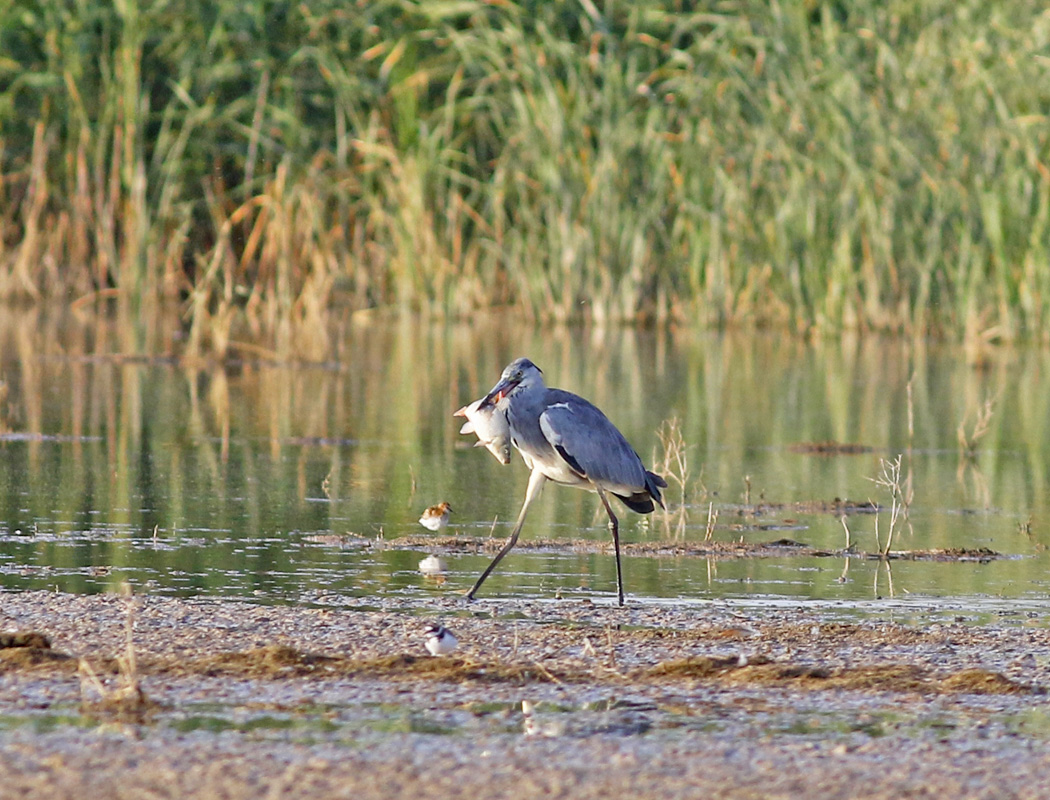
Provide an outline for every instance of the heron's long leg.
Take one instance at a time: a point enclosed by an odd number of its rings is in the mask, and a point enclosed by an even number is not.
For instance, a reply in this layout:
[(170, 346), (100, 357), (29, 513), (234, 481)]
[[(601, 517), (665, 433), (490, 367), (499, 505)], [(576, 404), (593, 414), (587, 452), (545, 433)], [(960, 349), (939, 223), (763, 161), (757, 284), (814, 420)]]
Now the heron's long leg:
[(613, 537), (617, 573), (619, 605), (624, 606), (624, 595), (620, 551), (618, 533), (618, 520), (613, 512), (605, 492), (601, 487), (595, 486), (597, 492), (609, 516), (609, 527)]
[(466, 595), (467, 599), (473, 600), (476, 592), (501, 560), (514, 546), (520, 534), (529, 507), (532, 502), (540, 493), (547, 479), (540, 471), (534, 470), (530, 476), (525, 499), (514, 528), (509, 539), (471, 589)]

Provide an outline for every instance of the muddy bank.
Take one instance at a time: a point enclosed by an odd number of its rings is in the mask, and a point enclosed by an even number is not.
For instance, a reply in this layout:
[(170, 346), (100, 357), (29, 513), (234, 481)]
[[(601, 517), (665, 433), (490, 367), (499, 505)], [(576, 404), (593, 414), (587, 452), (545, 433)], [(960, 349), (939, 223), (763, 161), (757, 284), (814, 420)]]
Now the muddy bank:
[[(829, 622), (819, 611), (630, 606), (624, 609), (573, 601), (557, 603), (428, 601), (427, 606), (335, 609), (260, 606), (239, 602), (30, 593), (0, 594), (0, 631), (10, 634), (0, 645), (0, 757), (6, 765), (0, 796), (81, 797), (88, 790), (123, 796), (259, 797), (293, 787), (298, 797), (482, 794), (497, 797), (599, 797), (628, 792), (659, 796), (759, 797), (817, 792), (826, 797), (887, 797), (923, 793), (972, 797), (1036, 796), (1050, 778), (1050, 704), (1050, 639), (1043, 620), (1028, 616), (980, 626), (957, 623)], [(108, 693), (117, 691), (127, 667), (129, 610), (136, 677), (150, 707), (137, 719), (106, 710), (84, 676), (82, 662), (89, 663)], [(438, 660), (424, 654), (422, 628), (434, 618), (453, 628), (461, 643), (454, 656)], [(537, 736), (525, 737), (520, 703), (526, 699), (538, 703)]]
[[(782, 538), (758, 542), (706, 540), (688, 541), (621, 542), (621, 551), (624, 555), (638, 557), (672, 557), (691, 556), (717, 560), (796, 557), (883, 560), (970, 562), (984, 562), (1009, 557), (988, 548), (949, 548), (894, 550), (884, 553), (859, 550), (817, 548), (791, 539)], [(421, 550), (457, 554), (494, 554), (502, 548), (505, 540), (470, 536), (445, 536), (439, 537), (414, 535), (379, 541), (351, 535), (334, 535), (318, 540), (326, 544), (356, 547)], [(614, 549), (611, 541), (584, 539), (533, 539), (516, 543), (517, 551), (553, 553), (594, 553), (611, 555)], [(747, 526), (732, 526), (725, 529), (740, 531), (766, 530), (755, 522)], [(784, 530), (784, 523), (778, 522), (768, 526), (773, 530)]]

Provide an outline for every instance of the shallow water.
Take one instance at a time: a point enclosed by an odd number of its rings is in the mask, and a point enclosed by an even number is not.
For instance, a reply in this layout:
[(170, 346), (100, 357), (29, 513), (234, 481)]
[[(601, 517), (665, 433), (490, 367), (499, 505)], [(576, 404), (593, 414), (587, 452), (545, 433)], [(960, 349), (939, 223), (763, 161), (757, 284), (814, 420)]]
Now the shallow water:
[[(1046, 463), (1050, 454), (1050, 354), (1040, 348), (991, 350), (974, 366), (960, 349), (871, 338), (804, 344), (778, 335), (527, 329), (495, 319), (454, 327), (408, 322), (353, 324), (333, 331), (339, 355), (326, 364), (182, 364), (170, 359), (136, 358), (103, 321), (28, 324), (12, 313), (0, 323), (0, 584), (4, 589), (51, 588), (74, 592), (110, 591), (126, 580), (151, 593), (255, 598), (259, 602), (359, 605), (371, 598), (403, 598), (410, 603), (468, 589), (490, 557), (444, 554), (449, 570), (441, 584), (419, 575), (417, 563), (434, 548), (396, 546), (397, 537), (426, 533), (416, 521), (424, 507), (446, 499), (455, 509), (448, 534), (506, 537), (523, 497), (528, 473), (518, 458), (504, 467), (459, 430), (451, 411), (485, 393), (511, 358), (526, 354), (543, 368), (549, 384), (582, 393), (605, 410), (651, 466), (660, 459), (659, 427), (670, 418), (680, 419), (689, 467), (684, 490), (671, 479), (668, 514), (621, 516), (627, 541), (702, 540), (711, 508), (717, 513), (714, 539), (755, 543), (785, 538), (838, 552), (846, 545), (843, 523), (835, 514), (798, 510), (793, 504), (845, 498), (887, 506), (878, 517), (883, 542), (889, 525), (890, 492), (875, 483), (881, 460), (902, 455), (903, 480), (914, 496), (893, 549), (987, 548), (1007, 557), (986, 562), (852, 560), (792, 557), (716, 560), (694, 557), (628, 557), (624, 565), (628, 594), (641, 601), (819, 602), (862, 610), (912, 603), (1003, 613), (1045, 612), (1048, 580)], [(480, 592), (481, 598), (586, 596), (605, 602), (615, 594), (615, 566), (611, 556), (565, 551), (512, 552)], [(608, 536), (596, 496), (550, 484), (530, 513), (523, 538), (605, 540)], [(856, 548), (875, 551), (875, 514), (852, 514), (846, 519)], [(971, 432), (983, 403), (991, 401), (991, 419), (971, 458), (960, 452), (958, 428)], [(796, 445), (828, 441), (869, 447), (856, 455), (814, 455)]]
[[(587, 703), (544, 703), (535, 718), (539, 737), (578, 738), (599, 735), (621, 738), (643, 736), (674, 742), (687, 734), (734, 736), (761, 733), (764, 739), (810, 739), (824, 743), (860, 744), (889, 734), (903, 740), (962, 741), (977, 734), (984, 740), (1013, 737), (1044, 744), (1050, 737), (1046, 708), (1028, 708), (1024, 700), (971, 701), (971, 706), (915, 709), (883, 702), (882, 707), (844, 708), (840, 698), (835, 706), (825, 706), (821, 694), (811, 694), (803, 701), (767, 703), (765, 708), (740, 710), (714, 704), (702, 714), (640, 702), (637, 710), (611, 699)], [(234, 704), (179, 702), (178, 709), (155, 721), (154, 736), (169, 730), (182, 735), (236, 733), (251, 741), (282, 742), (301, 746), (334, 745), (341, 749), (374, 747), (402, 734), (443, 735), (475, 742), (481, 736), (521, 735), (524, 726), (519, 702), (466, 703), (457, 708), (423, 708), (389, 702), (354, 703), (336, 702), (322, 704), (303, 700), (287, 704), (263, 703)], [(0, 736), (16, 733), (48, 734), (79, 728), (93, 731), (100, 721), (74, 704), (0, 718)]]

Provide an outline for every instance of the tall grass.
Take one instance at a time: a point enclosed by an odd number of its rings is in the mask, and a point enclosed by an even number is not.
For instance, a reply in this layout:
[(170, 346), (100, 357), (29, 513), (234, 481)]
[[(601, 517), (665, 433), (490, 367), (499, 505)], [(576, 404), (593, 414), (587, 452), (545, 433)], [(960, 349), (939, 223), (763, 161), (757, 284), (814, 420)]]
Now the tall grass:
[(114, 294), (135, 307), (164, 301), (184, 304), (190, 349), (223, 351), (248, 343), (313, 356), (328, 352), (318, 324), (330, 309), (392, 307), (460, 317), (487, 306), (509, 306), (534, 319), (781, 325), (817, 332), (856, 328), (944, 334), (974, 340), (1048, 334), (1050, 318), (1050, 13), (1024, 0), (893, 0), (684, 3), (411, 2), (194, 4), (7, 2), (0, 21), (0, 296), (37, 300)]

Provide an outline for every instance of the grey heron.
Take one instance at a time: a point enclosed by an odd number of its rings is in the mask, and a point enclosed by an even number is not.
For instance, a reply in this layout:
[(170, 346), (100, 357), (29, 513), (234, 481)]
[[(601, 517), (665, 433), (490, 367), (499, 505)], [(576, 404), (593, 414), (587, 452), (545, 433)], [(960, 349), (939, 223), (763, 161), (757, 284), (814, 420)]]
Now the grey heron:
[(467, 594), (470, 601), (488, 576), (517, 541), (529, 508), (547, 481), (597, 492), (607, 514), (615, 550), (619, 605), (625, 605), (617, 520), (607, 495), (612, 494), (635, 512), (645, 514), (653, 512), (656, 504), (664, 507), (660, 490), (668, 485), (663, 478), (646, 469), (637, 453), (603, 412), (590, 402), (574, 393), (546, 387), (540, 369), (527, 358), (519, 358), (504, 368), (500, 380), (480, 402), (475, 412), (493, 407), (506, 418), (512, 443), (531, 471), (524, 502), (509, 539)]

